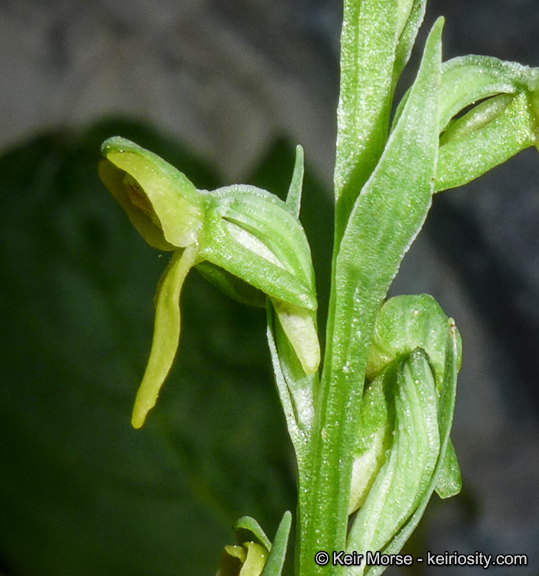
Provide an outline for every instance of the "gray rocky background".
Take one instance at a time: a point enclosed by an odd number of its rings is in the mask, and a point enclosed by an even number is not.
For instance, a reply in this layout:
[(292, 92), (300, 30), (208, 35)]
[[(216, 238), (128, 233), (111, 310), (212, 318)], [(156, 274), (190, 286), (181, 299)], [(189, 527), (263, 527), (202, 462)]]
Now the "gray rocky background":
[[(105, 115), (124, 114), (152, 122), (167, 133), (188, 143), (195, 152), (213, 163), (228, 181), (241, 181), (276, 137), (285, 136), (304, 145), (311, 168), (328, 187), (331, 179), (338, 79), (338, 41), (341, 9), (339, 0), (115, 0), (4, 0), (0, 4), (0, 150), (4, 150), (47, 128), (79, 128)], [(436, 522), (425, 525), (434, 552), (527, 553), (531, 562), (528, 568), (497, 570), (501, 574), (539, 575), (539, 301), (539, 157), (531, 149), (467, 188), (437, 197), (429, 225), (407, 258), (394, 292), (430, 292), (438, 298), (447, 313), (455, 317), (466, 345), (453, 436), (466, 484), (463, 499), (444, 504)], [(536, 0), (430, 0), (427, 24), (440, 14), (446, 15), (445, 58), (473, 52), (539, 66), (539, 5)], [(424, 574), (454, 573), (455, 569), (436, 569)]]

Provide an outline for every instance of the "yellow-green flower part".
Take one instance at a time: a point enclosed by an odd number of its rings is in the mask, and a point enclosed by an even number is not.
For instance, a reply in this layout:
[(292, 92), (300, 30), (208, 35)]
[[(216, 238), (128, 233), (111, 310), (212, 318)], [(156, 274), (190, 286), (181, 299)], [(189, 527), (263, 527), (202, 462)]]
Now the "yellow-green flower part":
[(116, 136), (105, 141), (102, 146), (103, 159), (99, 166), (99, 176), (141, 235), (152, 247), (175, 252), (159, 282), (154, 302), (156, 308), (153, 341), (147, 367), (137, 394), (131, 423), (136, 429), (142, 426), (149, 410), (155, 405), (159, 391), (171, 368), (178, 347), (180, 334), (180, 295), (186, 276), (192, 267), (200, 265), (202, 274), (229, 295), (250, 304), (265, 305), (265, 298), (269, 297), (284, 330), (305, 372), (314, 373), (318, 368), (320, 353), (316, 328), (316, 312), (317, 304), (309, 245), (300, 223), (284, 202), (268, 192), (249, 186), (236, 185), (210, 192), (197, 190), (187, 177), (158, 156), (123, 138)]
[(158, 156), (121, 137), (114, 137), (105, 141), (101, 149), (104, 159), (99, 165), (99, 174), (103, 182), (126, 213), (134, 226), (150, 245), (161, 250), (172, 251), (179, 247), (185, 247), (196, 242), (204, 221), (205, 207), (204, 198), (186, 176)]

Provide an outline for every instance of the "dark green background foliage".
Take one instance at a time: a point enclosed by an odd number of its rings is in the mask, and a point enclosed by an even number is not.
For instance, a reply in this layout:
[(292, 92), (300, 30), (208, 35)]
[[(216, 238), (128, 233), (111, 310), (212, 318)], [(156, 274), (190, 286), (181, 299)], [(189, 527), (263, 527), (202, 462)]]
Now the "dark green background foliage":
[[(223, 544), (233, 542), (232, 523), (244, 513), (256, 517), (272, 538), (284, 509), (294, 509), (294, 463), (274, 387), (265, 338), (265, 311), (244, 307), (226, 299), (195, 272), (188, 277), (182, 298), (182, 332), (179, 357), (157, 405), (141, 432), (130, 429), (130, 411), (149, 351), (153, 319), (152, 299), (156, 283), (169, 258), (145, 245), (95, 174), (101, 140), (118, 133), (156, 152), (186, 173), (200, 189), (221, 186), (214, 172), (182, 148), (144, 127), (126, 122), (106, 122), (82, 134), (56, 133), (42, 136), (0, 158), (0, 275), (2, 334), (0, 355), (0, 562), (13, 576), (158, 576), (214, 574)], [(307, 181), (304, 220), (315, 245), (315, 257), (326, 278), (332, 216), (329, 202), (322, 208), (323, 192), (313, 181)], [(280, 194), (286, 193), (293, 164), (293, 148), (280, 141), (250, 181)]]

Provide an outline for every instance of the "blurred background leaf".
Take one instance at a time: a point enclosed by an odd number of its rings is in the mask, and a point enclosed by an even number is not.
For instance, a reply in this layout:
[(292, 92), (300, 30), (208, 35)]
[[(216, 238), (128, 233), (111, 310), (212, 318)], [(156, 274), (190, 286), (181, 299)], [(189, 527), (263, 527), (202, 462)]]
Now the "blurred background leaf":
[[(152, 293), (169, 256), (148, 248), (98, 180), (95, 168), (102, 139), (118, 133), (151, 149), (188, 174), (199, 188), (214, 188), (220, 184), (213, 171), (182, 148), (144, 126), (128, 122), (106, 121), (80, 134), (50, 133), (7, 153), (0, 160), (0, 229), (2, 346), (0, 356), (0, 559), (13, 575), (92, 576), (214, 574), (223, 544), (234, 541), (230, 525), (244, 513), (256, 517), (272, 538), (284, 509), (294, 509), (294, 463), (274, 387), (266, 344), (264, 311), (231, 303), (194, 272), (189, 276), (182, 302), (182, 339), (176, 365), (145, 428), (135, 432), (129, 425), (130, 411), (149, 351), (153, 319)], [(250, 181), (285, 194), (293, 165), (293, 147), (278, 141)], [(331, 221), (331, 209), (317, 210), (315, 200), (325, 197), (320, 187), (308, 181), (309, 228), (318, 229), (321, 218)], [(329, 251), (330, 237), (317, 243), (317, 253)]]

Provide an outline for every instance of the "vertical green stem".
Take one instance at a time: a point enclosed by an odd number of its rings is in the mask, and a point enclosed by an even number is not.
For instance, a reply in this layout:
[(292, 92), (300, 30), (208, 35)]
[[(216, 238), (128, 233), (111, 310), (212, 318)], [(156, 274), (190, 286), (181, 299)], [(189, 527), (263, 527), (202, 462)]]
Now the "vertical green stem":
[(338, 567), (315, 565), (315, 554), (322, 549), (330, 555), (335, 551), (345, 550), (352, 462), (352, 447), (356, 438), (365, 376), (366, 363), (378, 310), (407, 250), (423, 225), (431, 202), (436, 166), (438, 144), (439, 94), (441, 71), (441, 38), (442, 22), (438, 21), (429, 37), (420, 69), (397, 124), (388, 140), (380, 160), (355, 201), (340, 243), (336, 243), (333, 271), (326, 350), (321, 382), (321, 391), (311, 438), (310, 476), (307, 480), (300, 515), (301, 546), (299, 553), (300, 576), (340, 573)]

